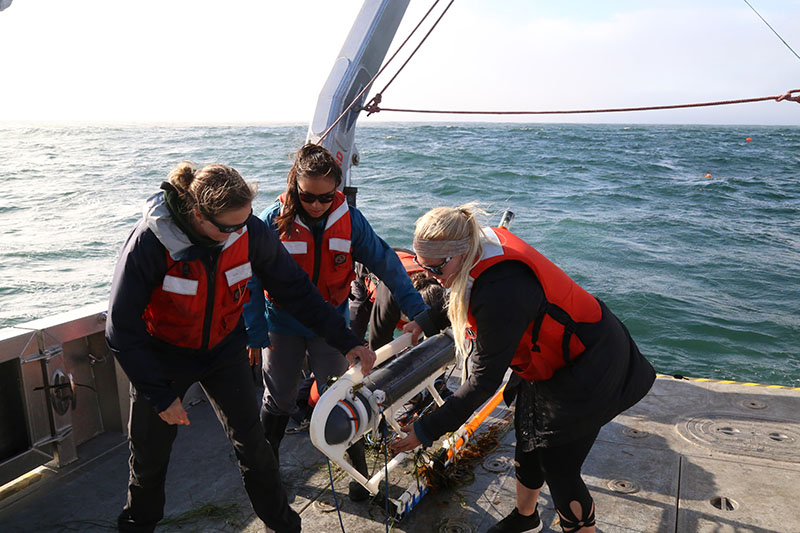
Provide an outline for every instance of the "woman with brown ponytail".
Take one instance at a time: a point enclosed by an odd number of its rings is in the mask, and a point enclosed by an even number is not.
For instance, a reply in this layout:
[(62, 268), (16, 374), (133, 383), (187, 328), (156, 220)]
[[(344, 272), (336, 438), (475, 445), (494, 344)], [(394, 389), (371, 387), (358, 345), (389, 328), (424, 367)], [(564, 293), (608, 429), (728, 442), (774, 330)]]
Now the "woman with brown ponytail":
[(547, 482), (564, 532), (595, 532), (594, 503), (580, 475), (581, 466), (603, 425), (644, 397), (656, 377), (653, 368), (639, 351), (623, 323), (600, 301), (584, 290), (539, 252), (504, 228), (481, 228), (474, 205), (466, 205), (456, 208), (435, 208), (417, 220), (414, 240), (415, 260), (446, 287), (451, 288), (448, 312), (459, 353), (466, 354), (472, 337), (472, 372), (459, 389), (437, 410), (423, 416), (405, 429), (407, 436), (397, 441), (393, 448), (397, 452), (409, 450), (421, 444), (428, 446), (444, 433), (455, 430), (498, 389), (508, 368), (514, 370), (504, 395), (509, 404), (516, 396), (515, 424), (516, 436), (516, 508), (488, 532), (536, 532), (542, 528), (536, 503), (543, 483)]
[(254, 274), (284, 309), (355, 361), (358, 357), (368, 372), (376, 357), (349, 331), (344, 320), (321, 296), (270, 229), (251, 212), (256, 187), (245, 182), (235, 169), (217, 163), (197, 170), (187, 161), (173, 169), (160, 191), (146, 201), (142, 217), (126, 240), (114, 273), (106, 329), (107, 341), (131, 383), (131, 405), (129, 425), (130, 471), (127, 502), (118, 518), (119, 531), (151, 532), (163, 516), (165, 499), (164, 488), (170, 453), (179, 425), (190, 425), (180, 400), (192, 384), (199, 381), (234, 447), (245, 487), (257, 516), (276, 532), (300, 532), (300, 516), (290, 507), (280, 480), (277, 462), (263, 436), (246, 347), (247, 339), (241, 306), (249, 299), (247, 284)]
[[(308, 144), (300, 149), (288, 174), (286, 191), (259, 216), (276, 231), (287, 250), (308, 275), (327, 301), (337, 308), (343, 318), (349, 318), (348, 303), (351, 281), (355, 278), (354, 261), (362, 263), (388, 286), (403, 312), (413, 319), (403, 328), (417, 336), (423, 331), (429, 336), (439, 332), (430, 316), (429, 309), (413, 286), (398, 256), (373, 230), (359, 210), (347, 204), (344, 194), (338, 190), (342, 180), (341, 169), (335, 159), (323, 146)], [(339, 348), (298, 322), (274, 297), (269, 287), (262, 287), (254, 277), (249, 286), (253, 297), (244, 311), (250, 343), (251, 363), (258, 361), (264, 347), (263, 372), (265, 389), (261, 416), (265, 434), (277, 456), (289, 417), (297, 410), (296, 399), (304, 359), (308, 359), (309, 366), (315, 377), (318, 390), (322, 391), (329, 380), (346, 372), (347, 363)], [(349, 455), (355, 468), (366, 475), (363, 445), (360, 441), (350, 448)], [(353, 480), (350, 485), (350, 498), (356, 501), (364, 499), (370, 494)]]

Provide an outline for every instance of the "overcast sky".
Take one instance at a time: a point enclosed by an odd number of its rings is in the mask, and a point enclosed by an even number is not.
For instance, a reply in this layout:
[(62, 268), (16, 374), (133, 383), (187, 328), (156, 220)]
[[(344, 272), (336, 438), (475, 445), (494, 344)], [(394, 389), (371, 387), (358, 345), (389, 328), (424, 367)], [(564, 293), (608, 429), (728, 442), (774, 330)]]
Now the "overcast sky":
[[(361, 5), (360, 0), (293, 0), (289, 1), (217, 0), (80, 0), (16, 0), (0, 14), (0, 120), (308, 123), (321, 88)], [(385, 94), (383, 106), (427, 109), (536, 110), (644, 106), (769, 96), (800, 88), (800, 62), (742, 0), (671, 1), (523, 0), (456, 0), (437, 30)], [(696, 110), (511, 119), (538, 121), (748, 124), (800, 124), (800, 104), (767, 102)], [(800, 54), (800, 0), (749, 0), (762, 15)], [(412, 0), (391, 52), (431, 4), (431, 0)], [(390, 120), (466, 120), (461, 118), (386, 113), (362, 118), (362, 123)], [(502, 120), (480, 116), (473, 120)]]

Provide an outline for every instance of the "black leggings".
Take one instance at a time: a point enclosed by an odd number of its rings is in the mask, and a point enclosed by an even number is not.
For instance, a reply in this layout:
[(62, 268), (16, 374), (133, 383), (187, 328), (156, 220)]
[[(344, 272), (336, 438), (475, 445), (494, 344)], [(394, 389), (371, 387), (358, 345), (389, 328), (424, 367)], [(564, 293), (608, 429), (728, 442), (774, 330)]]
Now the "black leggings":
[[(581, 467), (596, 439), (599, 432), (599, 428), (590, 434), (560, 446), (549, 448), (536, 448), (529, 452), (522, 452), (521, 442), (518, 437), (515, 455), (517, 480), (524, 486), (532, 490), (540, 489), (546, 481), (555, 505), (562, 518), (562, 526), (568, 527), (570, 523), (582, 522), (585, 526), (594, 521), (593, 500), (580, 474)], [(575, 516), (570, 507), (571, 501), (577, 501), (582, 507), (581, 516)]]

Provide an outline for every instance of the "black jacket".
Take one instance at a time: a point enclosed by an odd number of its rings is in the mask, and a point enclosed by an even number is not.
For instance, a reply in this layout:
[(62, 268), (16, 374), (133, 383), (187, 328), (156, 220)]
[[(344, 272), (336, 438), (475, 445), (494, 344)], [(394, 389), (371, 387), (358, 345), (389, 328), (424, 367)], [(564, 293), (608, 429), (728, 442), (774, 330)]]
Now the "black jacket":
[[(534, 439), (538, 447), (555, 446), (581, 437), (595, 430), (641, 399), (651, 387), (656, 375), (649, 362), (642, 356), (624, 325), (601, 301), (603, 315), (591, 343), (586, 343), (586, 351), (547, 380), (534, 383)], [(470, 307), (476, 321), (477, 345), (472, 358), (472, 370), (468, 380), (437, 410), (421, 418), (414, 426), (418, 437), (425, 445), (447, 432), (454, 431), (499, 388), (523, 334), (533, 321), (544, 297), (543, 289), (532, 271), (521, 262), (505, 261), (491, 267), (476, 279), (471, 292)], [(507, 388), (512, 388), (516, 380), (512, 380)]]
[[(162, 357), (194, 358), (198, 365), (212, 365), (216, 357), (226, 357), (233, 353), (239, 354), (246, 348), (247, 338), (243, 318), (229, 335), (210, 351), (192, 350), (166, 345), (148, 334), (142, 316), (154, 288), (163, 282), (167, 267), (165, 242), (171, 235), (157, 235), (157, 230), (167, 227), (174, 237), (186, 236), (170, 224), (169, 216), (157, 198), (153, 197), (151, 211), (136, 225), (126, 241), (114, 272), (106, 328), (106, 338), (118, 361), (138, 392), (146, 396), (159, 412), (167, 408), (177, 396), (164, 372)], [(252, 216), (248, 219), (249, 258), (253, 273), (281, 306), (343, 353), (362, 342), (347, 328), (343, 317), (326, 302), (304, 272), (290, 256), (274, 232), (259, 218)], [(187, 239), (180, 253), (183, 260), (199, 260), (210, 263), (217, 261), (218, 251), (211, 247), (191, 244)], [(162, 215), (157, 228), (149, 214)], [(172, 243), (167, 242), (172, 252)]]

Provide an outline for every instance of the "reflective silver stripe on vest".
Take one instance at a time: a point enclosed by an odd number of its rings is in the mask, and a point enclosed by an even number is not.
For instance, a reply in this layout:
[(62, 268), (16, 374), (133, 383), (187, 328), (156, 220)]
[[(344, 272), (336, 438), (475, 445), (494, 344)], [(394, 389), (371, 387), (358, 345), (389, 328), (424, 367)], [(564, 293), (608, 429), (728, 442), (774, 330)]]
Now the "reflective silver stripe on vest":
[(343, 216), (349, 211), (349, 207), (346, 201), (345, 201), (334, 211), (329, 215), (327, 221), (325, 229), (326, 230), (332, 226)]
[(225, 275), (229, 286), (233, 286), (237, 283), (243, 280), (248, 279), (252, 277), (252, 273), (251, 264), (248, 262), (239, 266), (226, 271)]
[(230, 234), (224, 245), (223, 250), (227, 249), (232, 245), (247, 232), (247, 228), (245, 225), (240, 233), (234, 232)]
[(338, 238), (329, 238), (329, 249), (335, 251), (349, 253), (351, 249), (351, 240)]
[(187, 279), (168, 275), (164, 277), (162, 288), (164, 291), (183, 295), (196, 295), (199, 282), (196, 280)]
[(303, 254), (307, 253), (307, 243), (304, 241), (283, 241), (283, 245), (290, 254)]
[(499, 239), (492, 228), (486, 227), (483, 230), (484, 238), (482, 243), (483, 247), (483, 253), (481, 257), (481, 261), (487, 259), (502, 255), (504, 254), (502, 246)]
[[(482, 245), (483, 251), (479, 261), (481, 261), (498, 256), (505, 255), (499, 239), (492, 228), (488, 227), (482, 228), (483, 234)], [(466, 289), (470, 293), (474, 282), (474, 278), (470, 275), (467, 282)]]
[(299, 216), (295, 216), (294, 220), (294, 224), (295, 223), (304, 228), (310, 231), (310, 228), (304, 223), (302, 221)]

